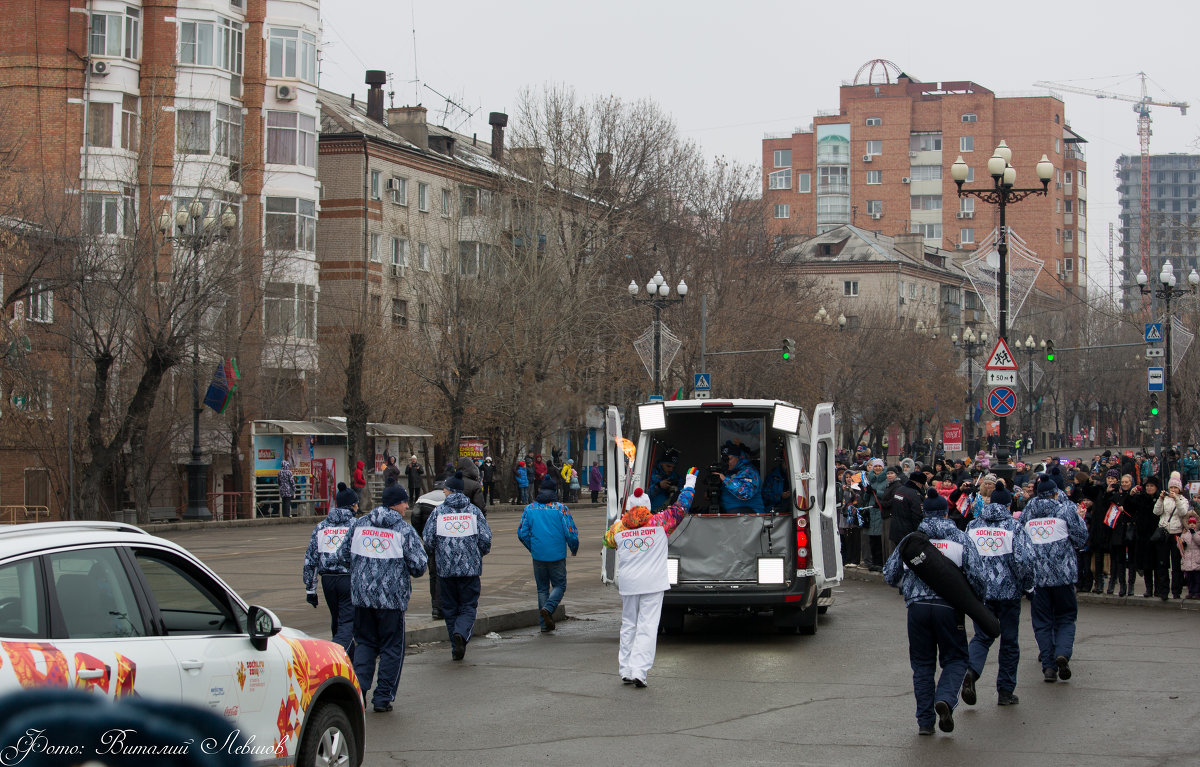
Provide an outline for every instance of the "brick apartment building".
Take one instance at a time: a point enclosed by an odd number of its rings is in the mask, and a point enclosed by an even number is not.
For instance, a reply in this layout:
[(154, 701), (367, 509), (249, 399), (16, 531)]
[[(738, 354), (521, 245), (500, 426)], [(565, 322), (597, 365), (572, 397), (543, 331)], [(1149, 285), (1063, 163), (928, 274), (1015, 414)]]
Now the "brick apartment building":
[[(256, 380), (291, 388), (316, 366), (315, 300), (318, 286), (315, 227), (319, 195), (316, 166), (317, 122), (317, 43), (320, 27), (318, 0), (180, 0), (161, 2), (12, 0), (1, 4), (0, 81), (8, 170), (60, 188), (74, 210), (76, 232), (102, 243), (135, 236), (182, 206), (198, 205), (217, 220), (226, 210), (237, 215), (236, 234), (252, 258), (270, 254), (274, 265), (264, 293), (262, 353), (240, 361)], [(55, 518), (67, 507), (66, 470), (7, 440), (0, 447), (0, 505), (46, 505)], [(53, 340), (62, 336), (68, 311), (53, 312), (53, 293), (34, 288), (19, 309), (31, 343), (43, 355), (64, 352)], [(208, 492), (220, 492), (236, 468), (226, 450), (208, 449)], [(153, 504), (171, 506), (183, 501), (179, 477), (160, 483)], [(189, 459), (187, 444), (171, 444), (171, 462), (178, 467)], [(271, 355), (282, 340), (298, 351), (284, 359)], [(66, 391), (54, 393), (53, 403), (69, 403)], [(59, 423), (70, 420), (62, 410), (50, 416)], [(247, 411), (246, 421), (273, 414)], [(201, 425), (210, 432), (212, 415), (207, 411)], [(218, 443), (206, 434), (206, 449)]]
[(970, 198), (959, 199), (948, 168), (960, 154), (973, 170), (966, 187), (992, 187), (985, 164), (1001, 139), (1012, 149), (1018, 187), (1039, 186), (1033, 167), (1044, 153), (1052, 160), (1056, 172), (1047, 197), (1034, 196), (1008, 209), (1008, 224), (1045, 263), (1036, 288), (1053, 295), (1086, 291), (1086, 165), (1081, 138), (1068, 126), (1062, 100), (1051, 96), (1003, 97), (972, 81), (920, 82), (901, 72), (865, 65), (854, 83), (841, 86), (839, 108), (833, 113), (817, 115), (811, 126), (787, 136), (765, 138), (762, 143), (763, 189), (768, 230), (787, 243), (849, 224), (886, 235), (921, 234), (927, 245), (948, 250), (973, 250), (998, 224), (998, 208)]

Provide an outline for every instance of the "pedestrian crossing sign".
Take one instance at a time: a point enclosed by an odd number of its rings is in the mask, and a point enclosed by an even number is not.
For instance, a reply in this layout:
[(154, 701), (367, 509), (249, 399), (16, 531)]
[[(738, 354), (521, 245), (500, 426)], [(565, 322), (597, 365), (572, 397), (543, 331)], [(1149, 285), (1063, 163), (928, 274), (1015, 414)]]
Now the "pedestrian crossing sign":
[(693, 389), (697, 391), (706, 391), (711, 389), (711, 381), (710, 374), (704, 373), (694, 374), (694, 384)]
[(1157, 323), (1145, 323), (1145, 343), (1157, 343), (1163, 341), (1163, 323), (1159, 322)]
[(1018, 370), (1018, 366), (1004, 338), (1000, 337), (997, 341), (985, 365), (986, 370)]

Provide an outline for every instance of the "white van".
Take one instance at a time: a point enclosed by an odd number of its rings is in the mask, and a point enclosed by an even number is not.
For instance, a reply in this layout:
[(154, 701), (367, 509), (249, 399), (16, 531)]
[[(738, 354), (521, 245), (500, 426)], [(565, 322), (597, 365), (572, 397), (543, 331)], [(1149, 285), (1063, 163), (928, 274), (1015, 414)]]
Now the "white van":
[[(682, 630), (685, 614), (771, 613), (776, 627), (782, 632), (816, 633), (818, 612), (824, 613), (832, 603), (832, 587), (840, 583), (843, 573), (836, 519), (834, 448), (835, 421), (831, 402), (815, 406), (811, 422), (802, 409), (781, 400), (734, 399), (730, 400), (682, 400), (638, 405), (639, 435), (635, 446), (623, 436), (619, 411), (610, 406), (606, 416), (607, 525), (618, 520), (627, 496), (636, 487), (647, 488), (652, 470), (668, 448), (679, 452), (675, 470), (683, 475), (691, 465), (701, 469), (691, 510), (669, 538), (670, 589), (665, 594), (660, 627), (668, 633)], [(789, 496), (760, 513), (726, 512), (720, 505), (720, 481), (709, 472), (719, 463), (721, 447), (729, 441), (743, 446), (762, 479), (778, 469)], [(615, 551), (604, 549), (602, 579), (608, 584), (618, 579)]]

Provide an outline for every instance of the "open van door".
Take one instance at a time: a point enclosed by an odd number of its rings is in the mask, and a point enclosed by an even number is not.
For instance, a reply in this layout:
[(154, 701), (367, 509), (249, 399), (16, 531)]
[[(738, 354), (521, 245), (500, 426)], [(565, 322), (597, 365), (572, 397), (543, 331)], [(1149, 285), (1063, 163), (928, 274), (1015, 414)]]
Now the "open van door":
[[(626, 453), (620, 414), (616, 407), (610, 405), (606, 411), (605, 423), (606, 431), (605, 436), (604, 461), (606, 472), (606, 512), (605, 531), (620, 517), (625, 497), (629, 458)], [(602, 546), (602, 581), (607, 584), (612, 584), (616, 577), (616, 551)]]
[(839, 583), (843, 576), (842, 562), (837, 527), (835, 454), (834, 442), (835, 422), (832, 403), (819, 403), (813, 410), (809, 465), (812, 476), (808, 492), (813, 501), (813, 507), (809, 511), (811, 523), (820, 532), (820, 545), (812, 547), (817, 558), (814, 564), (824, 578), (827, 586)]

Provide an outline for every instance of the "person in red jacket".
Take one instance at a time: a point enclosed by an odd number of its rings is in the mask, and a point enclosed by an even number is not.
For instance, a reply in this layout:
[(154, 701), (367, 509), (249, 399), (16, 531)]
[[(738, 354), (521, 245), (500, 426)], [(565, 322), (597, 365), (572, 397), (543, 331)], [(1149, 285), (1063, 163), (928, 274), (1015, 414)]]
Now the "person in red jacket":
[(366, 463), (362, 460), (358, 460), (353, 473), (352, 482), (353, 488), (360, 496), (367, 484), (364, 471)]

